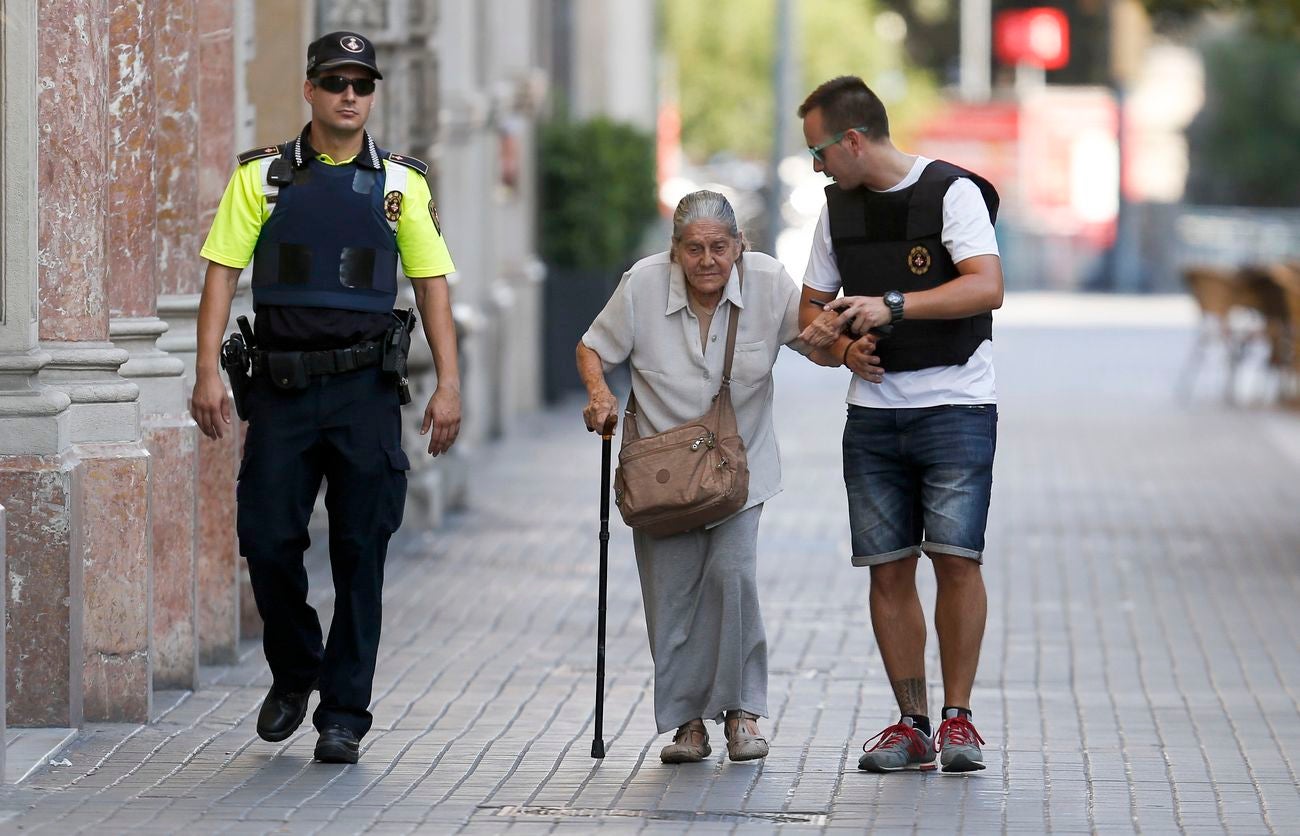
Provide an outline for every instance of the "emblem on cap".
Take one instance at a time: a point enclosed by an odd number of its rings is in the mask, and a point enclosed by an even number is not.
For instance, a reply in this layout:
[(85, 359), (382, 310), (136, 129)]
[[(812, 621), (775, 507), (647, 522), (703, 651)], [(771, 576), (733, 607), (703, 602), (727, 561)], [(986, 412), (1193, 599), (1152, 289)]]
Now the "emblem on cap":
[(394, 190), (387, 193), (384, 200), (385, 215), (388, 220), (395, 222), (399, 220), (401, 213), (401, 207), (402, 191)]
[(931, 256), (926, 247), (918, 245), (913, 247), (908, 255), (908, 265), (911, 272), (917, 275), (922, 275), (928, 271), (931, 265)]
[(342, 48), (352, 53), (359, 53), (363, 51), (365, 44), (360, 38), (352, 35), (348, 35), (340, 39), (340, 44)]

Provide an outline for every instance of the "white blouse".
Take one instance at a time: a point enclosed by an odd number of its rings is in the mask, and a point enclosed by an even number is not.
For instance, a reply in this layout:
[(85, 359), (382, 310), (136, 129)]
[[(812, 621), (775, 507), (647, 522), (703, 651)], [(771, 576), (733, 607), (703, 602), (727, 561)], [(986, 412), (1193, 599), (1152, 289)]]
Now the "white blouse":
[(746, 509), (764, 502), (781, 490), (779, 451), (772, 423), (773, 367), (780, 346), (794, 343), (799, 333), (798, 312), (800, 289), (779, 261), (763, 253), (745, 252), (743, 297), (737, 270), (733, 267), (702, 351), (699, 321), (688, 305), (684, 271), (663, 252), (638, 261), (623, 277), (613, 295), (581, 340), (600, 356), (606, 371), (628, 361), (638, 405), (638, 426), (643, 437), (699, 417), (707, 411), (720, 385), (731, 305), (740, 306), (731, 388), (739, 432), (746, 445), (750, 480)]

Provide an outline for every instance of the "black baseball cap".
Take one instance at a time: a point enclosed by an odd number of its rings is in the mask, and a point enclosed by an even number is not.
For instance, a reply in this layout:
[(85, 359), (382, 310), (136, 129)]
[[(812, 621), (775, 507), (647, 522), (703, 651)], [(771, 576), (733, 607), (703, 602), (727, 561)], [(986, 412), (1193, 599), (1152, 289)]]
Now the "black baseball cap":
[(384, 78), (377, 68), (374, 46), (366, 37), (353, 32), (339, 31), (323, 35), (309, 45), (307, 53), (307, 63), (306, 76), (311, 77), (323, 70), (350, 65), (360, 66), (371, 71), (376, 79)]

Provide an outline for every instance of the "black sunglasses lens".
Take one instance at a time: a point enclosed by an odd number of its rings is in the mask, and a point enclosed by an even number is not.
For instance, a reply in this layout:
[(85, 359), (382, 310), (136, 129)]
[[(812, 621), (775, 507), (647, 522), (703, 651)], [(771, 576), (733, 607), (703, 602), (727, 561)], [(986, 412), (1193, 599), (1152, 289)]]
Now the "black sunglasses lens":
[(317, 81), (318, 86), (330, 93), (335, 94), (343, 93), (350, 84), (358, 96), (367, 96), (373, 93), (375, 89), (375, 83), (373, 79), (362, 78), (352, 79), (341, 76), (324, 76)]

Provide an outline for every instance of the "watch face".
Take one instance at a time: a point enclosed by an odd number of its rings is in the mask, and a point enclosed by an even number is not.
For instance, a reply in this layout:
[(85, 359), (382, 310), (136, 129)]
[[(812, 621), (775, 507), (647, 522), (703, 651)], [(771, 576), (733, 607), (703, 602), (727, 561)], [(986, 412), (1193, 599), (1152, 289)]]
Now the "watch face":
[(883, 296), (883, 300), (890, 310), (891, 316), (891, 323), (899, 320), (903, 318), (904, 298), (902, 293), (898, 291), (889, 291)]

